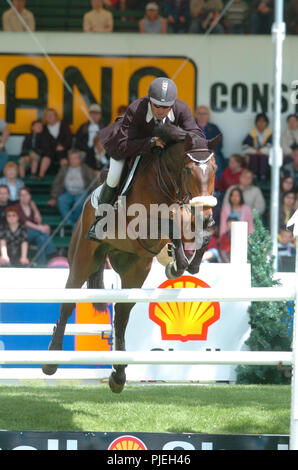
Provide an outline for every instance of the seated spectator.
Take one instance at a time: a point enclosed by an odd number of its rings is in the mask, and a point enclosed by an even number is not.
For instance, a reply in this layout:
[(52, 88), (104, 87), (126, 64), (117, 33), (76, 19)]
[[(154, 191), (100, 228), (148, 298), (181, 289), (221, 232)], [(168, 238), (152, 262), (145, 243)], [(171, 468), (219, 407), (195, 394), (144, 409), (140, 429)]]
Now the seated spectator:
[(223, 172), (218, 184), (218, 190), (224, 192), (231, 186), (239, 183), (240, 176), (244, 168), (244, 160), (242, 156), (238, 154), (232, 154), (229, 159), (228, 166)]
[(139, 33), (150, 33), (167, 34), (167, 22), (164, 18), (160, 16), (159, 11), (159, 7), (157, 3), (153, 2), (149, 2), (146, 7), (145, 15), (143, 19), (139, 20)]
[(297, 0), (290, 0), (286, 10), (286, 14), (285, 16), (288, 32), (292, 34), (298, 34), (298, 5)]
[(228, 33), (231, 34), (244, 34), (246, 29), (246, 22), (248, 18), (249, 9), (246, 0), (235, 0), (230, 6), (225, 14), (224, 19), (224, 23)]
[[(53, 183), (51, 191), (51, 199), (47, 202), (51, 206), (57, 205), (63, 220), (67, 220), (71, 225), (75, 225), (78, 218), (81, 213), (84, 203), (90, 191), (96, 187), (96, 177), (94, 172), (86, 164), (82, 163), (81, 151), (73, 149), (69, 152), (68, 164), (61, 167)], [(95, 185), (91, 185), (93, 181)]]
[(273, 13), (274, 5), (273, 0), (254, 0), (252, 8), (251, 19), (250, 24), (251, 22), (251, 34), (271, 34), (271, 29), (273, 21)]
[(296, 195), (294, 191), (289, 191), (283, 195), (281, 203), (279, 209), (279, 230), (286, 229), (288, 221), (291, 218), (295, 211), (296, 197)]
[(0, 225), (4, 225), (3, 224), (5, 221), (6, 220), (5, 211), (8, 206), (13, 204), (14, 203), (9, 203), (9, 190), (7, 186), (5, 185), (0, 185)]
[(0, 132), (1, 136), (0, 143), (0, 171), (1, 173), (3, 169), (8, 160), (8, 155), (5, 150), (5, 144), (8, 138), (10, 133), (9, 128), (6, 122), (0, 118)]
[(220, 259), (218, 245), (218, 241), (216, 236), (216, 232), (217, 230), (215, 226), (211, 227), (210, 226), (207, 230), (212, 234), (208, 245), (206, 250), (203, 255), (202, 262), (206, 262), (210, 263), (215, 262), (220, 262)]
[(23, 186), (24, 188), (24, 181), (17, 177), (18, 175), (18, 168), (17, 164), (11, 161), (10, 161), (8, 162), (7, 162), (3, 170), (3, 175), (4, 175), (0, 180), (0, 185), (5, 185), (8, 187), (9, 191), (9, 200), (10, 202), (14, 202), (18, 201), (19, 195), (19, 191)]
[(99, 130), (103, 127), (102, 118), (102, 113), (101, 106), (95, 103), (90, 106), (89, 110), (90, 120), (82, 124), (79, 128), (76, 134), (75, 139), (75, 148), (82, 151), (86, 154), (84, 162), (93, 169), (97, 169), (97, 163), (95, 157), (95, 150), (94, 140)]
[(2, 18), (2, 23), (3, 31), (20, 32), (27, 31), (27, 30), (23, 23), (19, 18), (20, 15), (23, 20), (27, 25), (31, 31), (35, 31), (35, 20), (34, 16), (31, 11), (27, 10), (25, 7), (25, 0), (12, 0), (13, 7), (3, 13)]
[(94, 153), (95, 167), (92, 168), (96, 171), (101, 171), (108, 168), (109, 164), (109, 159), (101, 142), (99, 136), (94, 137), (94, 147), (95, 155)]
[(278, 271), (285, 272), (295, 272), (295, 265), (296, 251), (293, 234), (290, 230), (284, 229), (279, 232), (277, 249), (278, 251), (277, 255), (278, 267)]
[(48, 149), (46, 149), (45, 140), (43, 132), (43, 125), (41, 120), (37, 120), (32, 122), (31, 127), (31, 133), (26, 136), (23, 142), (22, 146), (21, 155), (19, 161), (19, 175), (23, 180), (25, 177), (27, 168), (30, 167), (31, 180), (37, 178), (37, 173), (40, 160), (42, 156), (50, 154)]
[[(256, 209), (261, 216), (264, 214), (266, 206), (265, 200), (263, 194), (261, 190), (258, 186), (252, 184), (254, 176), (251, 170), (245, 168), (241, 173), (239, 179), (239, 184), (237, 185), (241, 190), (243, 195), (244, 203), (252, 209)], [(225, 194), (223, 201), (223, 204), (229, 203), (228, 202), (231, 191), (236, 187), (234, 185), (229, 187)]]
[(296, 114), (290, 114), (287, 118), (287, 127), (282, 135), (282, 139), (281, 144), (283, 152), (283, 163), (286, 164), (292, 161), (293, 158), (292, 153), (294, 148), (298, 146), (298, 118)]
[(189, 29), (189, 33), (204, 33), (212, 27), (211, 33), (220, 34), (224, 33), (223, 27), (218, 21), (220, 14), (223, 8), (222, 0), (191, 0), (190, 3), (191, 20), (191, 24)]
[(43, 132), (44, 144), (49, 154), (42, 157), (39, 172), (39, 178), (40, 180), (44, 179), (46, 173), (52, 163), (57, 163), (61, 166), (67, 164), (67, 153), (71, 147), (72, 143), (72, 134), (68, 124), (64, 121), (59, 119), (58, 113), (52, 108), (48, 108), (44, 113), (44, 128)]
[(281, 172), (283, 176), (290, 176), (294, 179), (295, 183), (295, 187), (298, 187), (298, 146), (294, 148), (292, 152), (293, 160), (292, 162), (288, 163), (282, 167)]
[(281, 178), (280, 185), (280, 201), (282, 201), (282, 198), (285, 193), (289, 191), (293, 191), (296, 192), (295, 181), (293, 177), (291, 176), (285, 176)]
[(38, 253), (37, 263), (44, 266), (49, 258), (58, 252), (50, 236), (51, 231), (50, 226), (46, 224), (42, 224), (42, 218), (38, 208), (34, 201), (33, 202), (29, 188), (23, 187), (19, 192), (19, 202), (16, 206), (19, 212), (19, 221), (26, 227), (27, 231), (29, 245), (37, 245)]
[(0, 265), (5, 266), (25, 266), (29, 264), (28, 253), (28, 248), (27, 231), (23, 224), (20, 223), (18, 209), (14, 206), (6, 207), (6, 222), (0, 229)]
[(261, 113), (256, 116), (255, 123), (255, 127), (251, 130), (242, 143), (242, 150), (248, 159), (248, 165), (256, 177), (264, 181), (269, 175), (269, 166), (268, 159), (270, 151), (272, 147), (272, 131), (268, 128), (269, 120), (265, 113)]
[[(211, 139), (215, 137), (219, 134), (222, 134), (218, 126), (213, 123), (209, 122), (210, 120), (210, 116), (209, 107), (201, 105), (195, 109), (194, 113), (194, 117), (196, 121), (199, 126), (203, 131), (207, 139)], [(219, 181), (222, 173), (226, 165), (224, 159), (222, 151), (223, 143), (223, 137), (216, 146), (214, 150), (216, 161), (218, 168), (216, 173), (216, 177), (217, 181)]]
[(103, 8), (103, 0), (91, 0), (91, 4), (92, 10), (86, 13), (83, 18), (83, 32), (113, 32), (113, 16), (111, 12)]
[(230, 261), (231, 247), (231, 226), (232, 222), (237, 222), (238, 220), (237, 218), (230, 216), (227, 219), (225, 232), (222, 233), (220, 237), (219, 244), (219, 252), (221, 260), (224, 263), (229, 263)]
[(189, 23), (189, 0), (164, 0), (163, 4), (164, 16), (166, 18), (168, 25), (168, 33), (185, 33), (188, 31)]
[(239, 221), (248, 221), (248, 234), (253, 233), (254, 226), (253, 219), (253, 214), (251, 208), (245, 204), (242, 192), (239, 188), (235, 187), (230, 193), (228, 203), (223, 205), (221, 210), (220, 217), (220, 226), (219, 237), (220, 236), (228, 231), (227, 222), (228, 218), (231, 217), (235, 218)]

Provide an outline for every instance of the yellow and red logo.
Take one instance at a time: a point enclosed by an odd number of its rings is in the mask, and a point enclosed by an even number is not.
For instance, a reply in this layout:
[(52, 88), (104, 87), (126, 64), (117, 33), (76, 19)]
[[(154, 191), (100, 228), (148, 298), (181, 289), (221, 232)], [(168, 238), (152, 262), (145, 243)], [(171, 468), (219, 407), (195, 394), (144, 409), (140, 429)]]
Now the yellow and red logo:
[[(179, 340), (183, 342), (191, 340), (206, 340), (209, 326), (219, 320), (220, 316), (220, 306), (219, 302), (167, 302), (163, 303), (150, 303), (149, 308), (149, 318), (161, 327), (161, 335), (163, 340)], [(183, 276), (174, 280), (168, 280), (162, 283), (158, 288), (210, 288), (210, 286), (201, 280), (191, 276)]]
[(143, 442), (139, 439), (133, 436), (129, 435), (125, 435), (115, 439), (110, 445), (109, 444), (108, 450), (147, 450), (147, 448)]

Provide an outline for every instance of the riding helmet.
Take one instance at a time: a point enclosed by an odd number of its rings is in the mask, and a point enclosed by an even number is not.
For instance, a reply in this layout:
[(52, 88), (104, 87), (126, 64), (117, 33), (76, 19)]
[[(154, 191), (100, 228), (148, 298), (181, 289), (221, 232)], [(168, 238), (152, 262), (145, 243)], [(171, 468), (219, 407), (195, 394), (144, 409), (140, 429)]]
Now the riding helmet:
[(171, 79), (163, 77), (159, 77), (152, 81), (150, 85), (148, 94), (151, 102), (156, 105), (165, 107), (173, 105), (177, 97), (177, 88), (175, 84)]

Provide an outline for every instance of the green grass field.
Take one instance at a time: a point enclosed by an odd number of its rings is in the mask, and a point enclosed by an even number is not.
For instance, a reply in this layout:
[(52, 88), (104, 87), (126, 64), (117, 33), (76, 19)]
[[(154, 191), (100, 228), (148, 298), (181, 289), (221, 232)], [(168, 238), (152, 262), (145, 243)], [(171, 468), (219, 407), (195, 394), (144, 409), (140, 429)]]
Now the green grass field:
[(50, 386), (43, 383), (28, 382), (19, 386), (0, 386), (0, 429), (48, 431), (61, 430), (69, 431), (144, 432), (206, 433), (245, 434), (289, 434), (290, 416), (290, 386), (190, 385), (128, 385), (121, 394), (112, 394), (107, 385), (89, 386), (78, 385), (69, 382), (54, 386)]

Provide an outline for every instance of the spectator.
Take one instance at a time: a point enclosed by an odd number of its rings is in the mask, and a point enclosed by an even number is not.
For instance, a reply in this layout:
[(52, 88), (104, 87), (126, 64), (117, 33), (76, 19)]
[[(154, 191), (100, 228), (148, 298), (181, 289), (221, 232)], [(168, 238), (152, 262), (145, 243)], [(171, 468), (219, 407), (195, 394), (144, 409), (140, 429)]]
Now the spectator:
[[(244, 203), (252, 209), (256, 209), (261, 216), (264, 214), (266, 206), (265, 200), (262, 192), (260, 188), (252, 184), (254, 176), (251, 170), (245, 168), (241, 173), (239, 179), (239, 184), (237, 185), (241, 190), (243, 195)], [(234, 186), (229, 187), (225, 194), (223, 201), (223, 205), (227, 203), (231, 192), (236, 186), (232, 185)]]
[(294, 256), (295, 254), (295, 248), (293, 235), (291, 231), (287, 229), (283, 229), (279, 231), (278, 242), (278, 255), (279, 257), (286, 256)]
[(281, 178), (280, 185), (280, 201), (282, 201), (282, 197), (286, 192), (291, 191), (295, 191), (295, 181), (293, 177), (291, 176), (285, 176)]
[(6, 122), (0, 118), (0, 131), (1, 135), (0, 144), (0, 172), (2, 171), (5, 165), (8, 160), (8, 155), (5, 150), (5, 144), (8, 138), (10, 133), (9, 128)]
[(30, 11), (25, 8), (25, 0), (12, 0), (13, 7), (3, 13), (2, 18), (2, 23), (3, 31), (18, 32), (28, 31), (27, 30), (23, 23), (19, 18), (20, 15), (23, 20), (27, 25), (31, 31), (35, 31), (35, 20), (34, 15)]
[(219, 181), (218, 187), (219, 191), (225, 192), (230, 186), (235, 185), (239, 183), (240, 176), (243, 170), (244, 164), (244, 160), (242, 156), (238, 154), (232, 154), (229, 160), (228, 166), (223, 172), (221, 177)]
[(215, 226), (211, 227), (210, 226), (207, 230), (211, 233), (211, 237), (208, 245), (206, 250), (203, 255), (202, 262), (220, 262), (219, 252), (218, 245), (218, 241), (216, 235), (216, 230), (217, 230)]
[(224, 32), (223, 26), (218, 22), (219, 17), (222, 10), (223, 6), (222, 0), (191, 0), (190, 3), (191, 20), (191, 24), (189, 30), (190, 33), (203, 33), (212, 27), (211, 32), (217, 34), (223, 34)]
[(94, 144), (94, 140), (99, 130), (103, 127), (102, 118), (102, 112), (100, 104), (93, 103), (89, 108), (90, 120), (82, 124), (79, 128), (76, 134), (75, 141), (75, 148), (86, 153), (85, 163), (92, 168), (95, 169), (97, 168), (97, 162), (95, 158), (96, 149)]
[(5, 211), (8, 206), (9, 206), (9, 190), (7, 186), (5, 185), (0, 185), (0, 227), (5, 221)]
[(286, 164), (292, 161), (293, 158), (292, 153), (293, 149), (298, 146), (298, 118), (296, 114), (290, 114), (287, 118), (287, 127), (284, 132), (282, 136), (282, 142), (281, 142), (283, 153), (283, 163)]
[(0, 265), (5, 266), (25, 266), (29, 264), (28, 253), (28, 244), (26, 228), (20, 223), (18, 210), (16, 206), (11, 206), (6, 208), (6, 224), (3, 225), (0, 230), (0, 251), (1, 255), (0, 260)]
[(90, 167), (92, 168), (96, 171), (101, 171), (105, 169), (109, 166), (109, 159), (101, 142), (99, 136), (94, 137), (94, 153), (95, 151), (94, 157), (95, 163), (95, 167)]
[(291, 218), (295, 211), (296, 195), (294, 191), (289, 191), (284, 194), (282, 198), (282, 202), (279, 208), (279, 230), (286, 229), (288, 221)]
[(167, 20), (168, 26), (168, 33), (185, 33), (188, 31), (189, 19), (190, 14), (189, 13), (189, 0), (164, 0), (163, 5), (164, 11), (164, 15)]
[[(209, 122), (210, 118), (210, 113), (208, 107), (203, 105), (201, 105), (195, 108), (194, 117), (198, 125), (203, 131), (207, 139), (211, 139), (215, 137), (222, 132), (220, 130), (214, 123)], [(216, 177), (217, 181), (219, 181), (222, 173), (226, 165), (225, 164), (224, 157), (222, 152), (223, 142), (223, 138), (216, 146), (214, 150), (216, 161), (218, 168), (216, 173)]]
[(26, 175), (26, 169), (30, 166), (31, 179), (36, 179), (37, 175), (38, 167), (41, 156), (48, 155), (49, 151), (46, 150), (45, 139), (43, 133), (43, 125), (41, 120), (37, 120), (32, 122), (31, 127), (31, 133), (26, 136), (23, 142), (22, 146), (21, 155), (19, 161), (19, 174), (22, 179), (24, 179)]
[(164, 18), (159, 15), (159, 7), (157, 3), (153, 2), (149, 2), (146, 7), (145, 15), (143, 19), (139, 20), (139, 33), (150, 33), (167, 34), (167, 22)]
[(231, 245), (231, 226), (232, 222), (236, 222), (239, 220), (235, 217), (229, 216), (227, 219), (225, 232), (221, 234), (219, 242), (219, 250), (221, 261), (225, 263), (229, 263), (230, 261)]
[(298, 187), (298, 146), (294, 148), (293, 149), (292, 154), (293, 158), (293, 162), (288, 163), (282, 167), (282, 175), (285, 176), (290, 176), (294, 179), (295, 183), (295, 187)]
[(230, 6), (228, 10), (225, 15), (224, 20), (225, 26), (229, 34), (244, 34), (245, 32), (249, 9), (246, 0), (235, 0)]
[(231, 217), (235, 218), (239, 221), (248, 221), (248, 232), (250, 235), (253, 231), (254, 224), (253, 223), (253, 216), (251, 208), (244, 203), (243, 195), (241, 189), (235, 187), (230, 193), (228, 203), (223, 205), (220, 216), (220, 237), (228, 231), (227, 222), (228, 218)]
[(103, 8), (103, 0), (91, 0), (92, 10), (86, 13), (83, 18), (83, 32), (113, 32), (113, 16), (111, 12)]
[(271, 28), (273, 20), (273, 9), (274, 7), (273, 0), (254, 0), (252, 8), (251, 19), (251, 34), (271, 34)]
[(87, 165), (82, 162), (81, 151), (73, 149), (69, 152), (68, 165), (63, 166), (59, 171), (53, 183), (51, 191), (51, 199), (47, 202), (51, 206), (57, 205), (63, 219), (67, 220), (71, 224), (74, 226), (82, 210), (84, 202), (88, 195), (88, 191), (93, 190), (92, 181), (96, 183), (95, 178), (95, 174)]
[(50, 236), (50, 226), (46, 224), (42, 224), (42, 218), (37, 206), (32, 200), (29, 188), (23, 187), (19, 192), (19, 202), (16, 207), (18, 208), (20, 221), (26, 227), (29, 245), (36, 245), (39, 253), (37, 261), (39, 265), (45, 265), (48, 257), (52, 256), (58, 252)]
[(42, 157), (39, 173), (39, 179), (42, 180), (50, 166), (52, 162), (59, 163), (61, 167), (67, 163), (67, 153), (72, 144), (72, 135), (68, 124), (64, 121), (59, 119), (58, 113), (52, 108), (47, 108), (44, 113), (44, 128), (43, 132), (44, 144), (49, 153), (49, 154)]
[(23, 186), (24, 188), (24, 183), (21, 179), (17, 177), (18, 175), (18, 168), (17, 164), (11, 161), (7, 162), (3, 170), (4, 177), (0, 178), (0, 185), (5, 185), (8, 187), (9, 191), (9, 200), (10, 202), (14, 202), (18, 201), (19, 195), (19, 191)]
[(298, 34), (298, 5), (297, 0), (290, 0), (290, 2), (287, 7), (286, 12), (286, 20), (288, 31), (292, 34)]
[(268, 128), (269, 120), (265, 113), (260, 113), (256, 116), (255, 123), (255, 127), (251, 130), (242, 143), (242, 151), (247, 156), (249, 167), (252, 171), (259, 179), (264, 180), (269, 176), (269, 166), (268, 159), (270, 151), (272, 147), (272, 131)]

